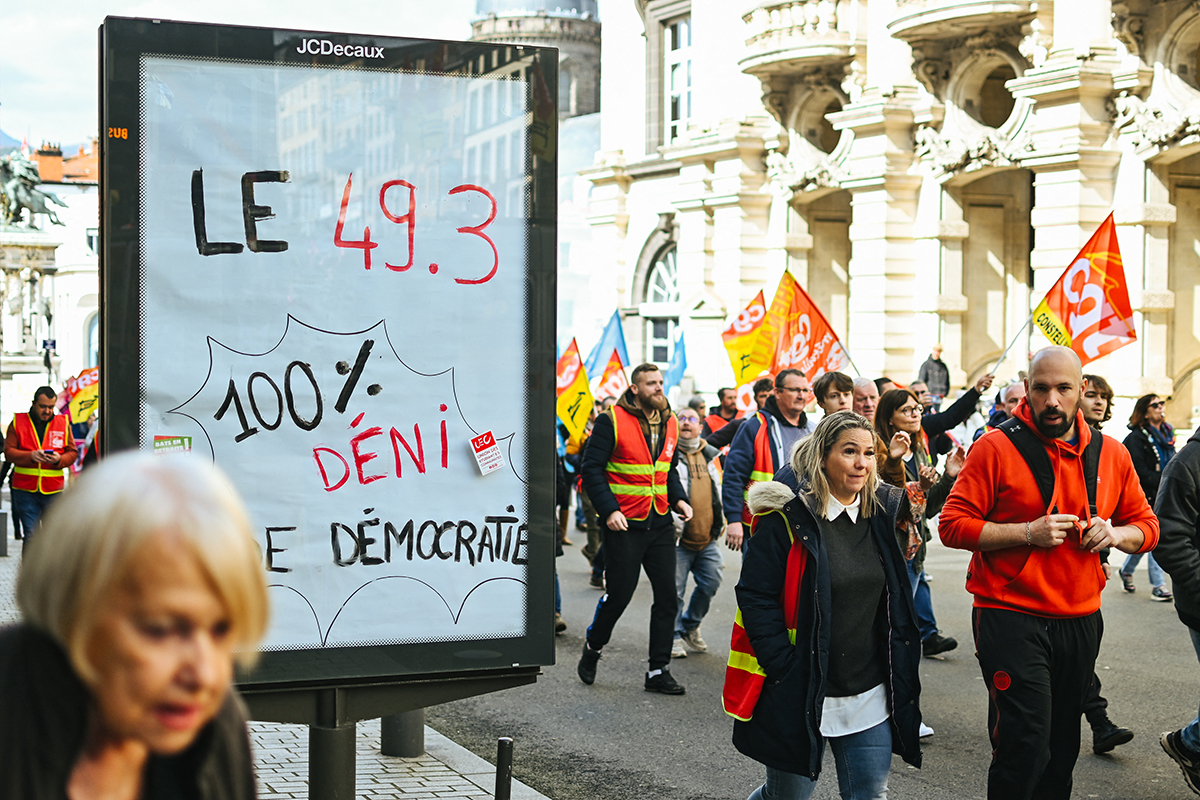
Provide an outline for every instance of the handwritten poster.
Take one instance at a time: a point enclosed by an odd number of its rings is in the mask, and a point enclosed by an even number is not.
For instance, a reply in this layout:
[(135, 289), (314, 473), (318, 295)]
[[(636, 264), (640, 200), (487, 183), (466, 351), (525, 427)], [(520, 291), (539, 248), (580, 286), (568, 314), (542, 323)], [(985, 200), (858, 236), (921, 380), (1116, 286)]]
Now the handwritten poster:
[[(458, 69), (421, 70), (411, 59), (396, 59), (391, 39), (365, 44), (329, 34), (274, 32), (275, 62), (144, 53), (138, 62), (140, 247), (138, 263), (139, 447), (189, 441), (191, 453), (213, 458), (230, 476), (251, 508), (274, 610), (265, 650), (300, 650), (518, 638), (528, 635), (533, 539), (530, 438), (531, 275), (539, 269), (531, 250), (531, 168), (541, 140), (553, 134), (536, 108), (546, 74), (528, 48), (485, 48)], [(487, 433), (495, 467), (483, 473), (475, 451)]]

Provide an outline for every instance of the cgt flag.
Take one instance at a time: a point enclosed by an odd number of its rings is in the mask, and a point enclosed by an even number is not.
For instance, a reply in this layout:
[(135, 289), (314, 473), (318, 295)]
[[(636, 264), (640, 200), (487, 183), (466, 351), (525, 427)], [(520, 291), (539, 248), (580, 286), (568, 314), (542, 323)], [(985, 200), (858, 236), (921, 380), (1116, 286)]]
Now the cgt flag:
[(614, 348), (606, 366), (602, 377), (597, 388), (597, 393), (601, 398), (610, 396), (619, 398), (629, 386), (624, 367), (618, 350)]
[(578, 444), (582, 440), (593, 406), (592, 396), (588, 386), (587, 373), (582, 362), (575, 338), (559, 359), (556, 368), (557, 416), (567, 431), (570, 443)]
[(755, 350), (755, 360), (768, 360), (770, 373), (775, 374), (785, 369), (799, 369), (810, 381), (827, 372), (844, 370), (849, 360), (830, 324), (817, 306), (789, 272), (785, 271), (763, 324)]
[(741, 386), (751, 382), (764, 370), (769, 367), (769, 360), (760, 360), (755, 358), (755, 349), (766, 313), (764, 296), (761, 290), (746, 308), (742, 310), (721, 336), (728, 353), (735, 378), (735, 384)]
[(1084, 364), (1136, 340), (1136, 335), (1132, 323), (1132, 311), (1112, 214), (1101, 225), (1033, 312), (1033, 321), (1051, 342), (1072, 349)]

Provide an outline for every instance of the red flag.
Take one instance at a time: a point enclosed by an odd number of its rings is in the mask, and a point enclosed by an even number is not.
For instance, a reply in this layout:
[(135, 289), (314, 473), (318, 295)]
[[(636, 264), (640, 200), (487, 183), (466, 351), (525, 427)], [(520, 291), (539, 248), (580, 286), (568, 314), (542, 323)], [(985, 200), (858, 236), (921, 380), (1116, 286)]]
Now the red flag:
[(608, 361), (597, 390), (598, 396), (602, 398), (607, 396), (620, 397), (628, 387), (629, 383), (624, 370), (624, 366), (621, 361), (618, 350), (614, 349)]
[(759, 352), (770, 352), (770, 373), (775, 374), (785, 369), (799, 369), (811, 381), (828, 371), (842, 371), (850, 362), (837, 336), (821, 311), (790, 273), (785, 271), (761, 330), (758, 345)]
[(1084, 246), (1064, 273), (1034, 310), (1033, 321), (1052, 343), (1072, 348), (1084, 364), (1136, 340), (1136, 334), (1132, 322), (1132, 311), (1112, 214), (1110, 214)]

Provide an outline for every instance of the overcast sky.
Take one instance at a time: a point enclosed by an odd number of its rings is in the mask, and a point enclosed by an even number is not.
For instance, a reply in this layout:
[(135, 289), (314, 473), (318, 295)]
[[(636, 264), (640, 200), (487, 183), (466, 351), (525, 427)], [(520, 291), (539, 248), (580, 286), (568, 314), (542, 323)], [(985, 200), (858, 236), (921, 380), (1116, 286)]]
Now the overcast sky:
[(47, 5), (35, 0), (3, 2), (0, 12), (0, 130), (19, 140), (26, 137), (33, 148), (44, 140), (65, 145), (83, 143), (97, 133), (97, 30), (106, 15), (410, 37), (462, 40), (468, 38), (476, 0), (393, 0), (389, 3), (354, 0), (286, 0), (206, 0), (200, 3), (177, 0), (65, 0)]

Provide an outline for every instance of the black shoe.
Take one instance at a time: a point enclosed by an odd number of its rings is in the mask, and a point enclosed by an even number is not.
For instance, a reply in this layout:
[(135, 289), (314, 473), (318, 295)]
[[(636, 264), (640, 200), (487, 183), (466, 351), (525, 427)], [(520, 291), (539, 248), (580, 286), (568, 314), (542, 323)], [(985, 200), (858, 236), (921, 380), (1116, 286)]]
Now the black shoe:
[(955, 649), (958, 645), (957, 640), (952, 637), (944, 637), (940, 632), (936, 632), (922, 642), (922, 649), (924, 657), (933, 657)]
[(1092, 723), (1093, 737), (1093, 751), (1097, 754), (1109, 752), (1117, 746), (1125, 744), (1134, 739), (1134, 734), (1131, 730), (1116, 725), (1109, 720), (1106, 714)]
[(585, 642), (582, 654), (577, 666), (577, 672), (582, 682), (588, 685), (593, 684), (596, 676), (597, 661), (602, 657), (600, 651), (592, 650)]
[(1200, 754), (1195, 753), (1185, 746), (1181, 739), (1181, 731), (1172, 731), (1161, 734), (1160, 743), (1165, 752), (1180, 766), (1186, 782), (1194, 793), (1200, 794)]
[(664, 669), (656, 675), (646, 677), (644, 685), (645, 692), (655, 692), (670, 695), (683, 695), (686, 691), (684, 687), (675, 681), (668, 670)]

